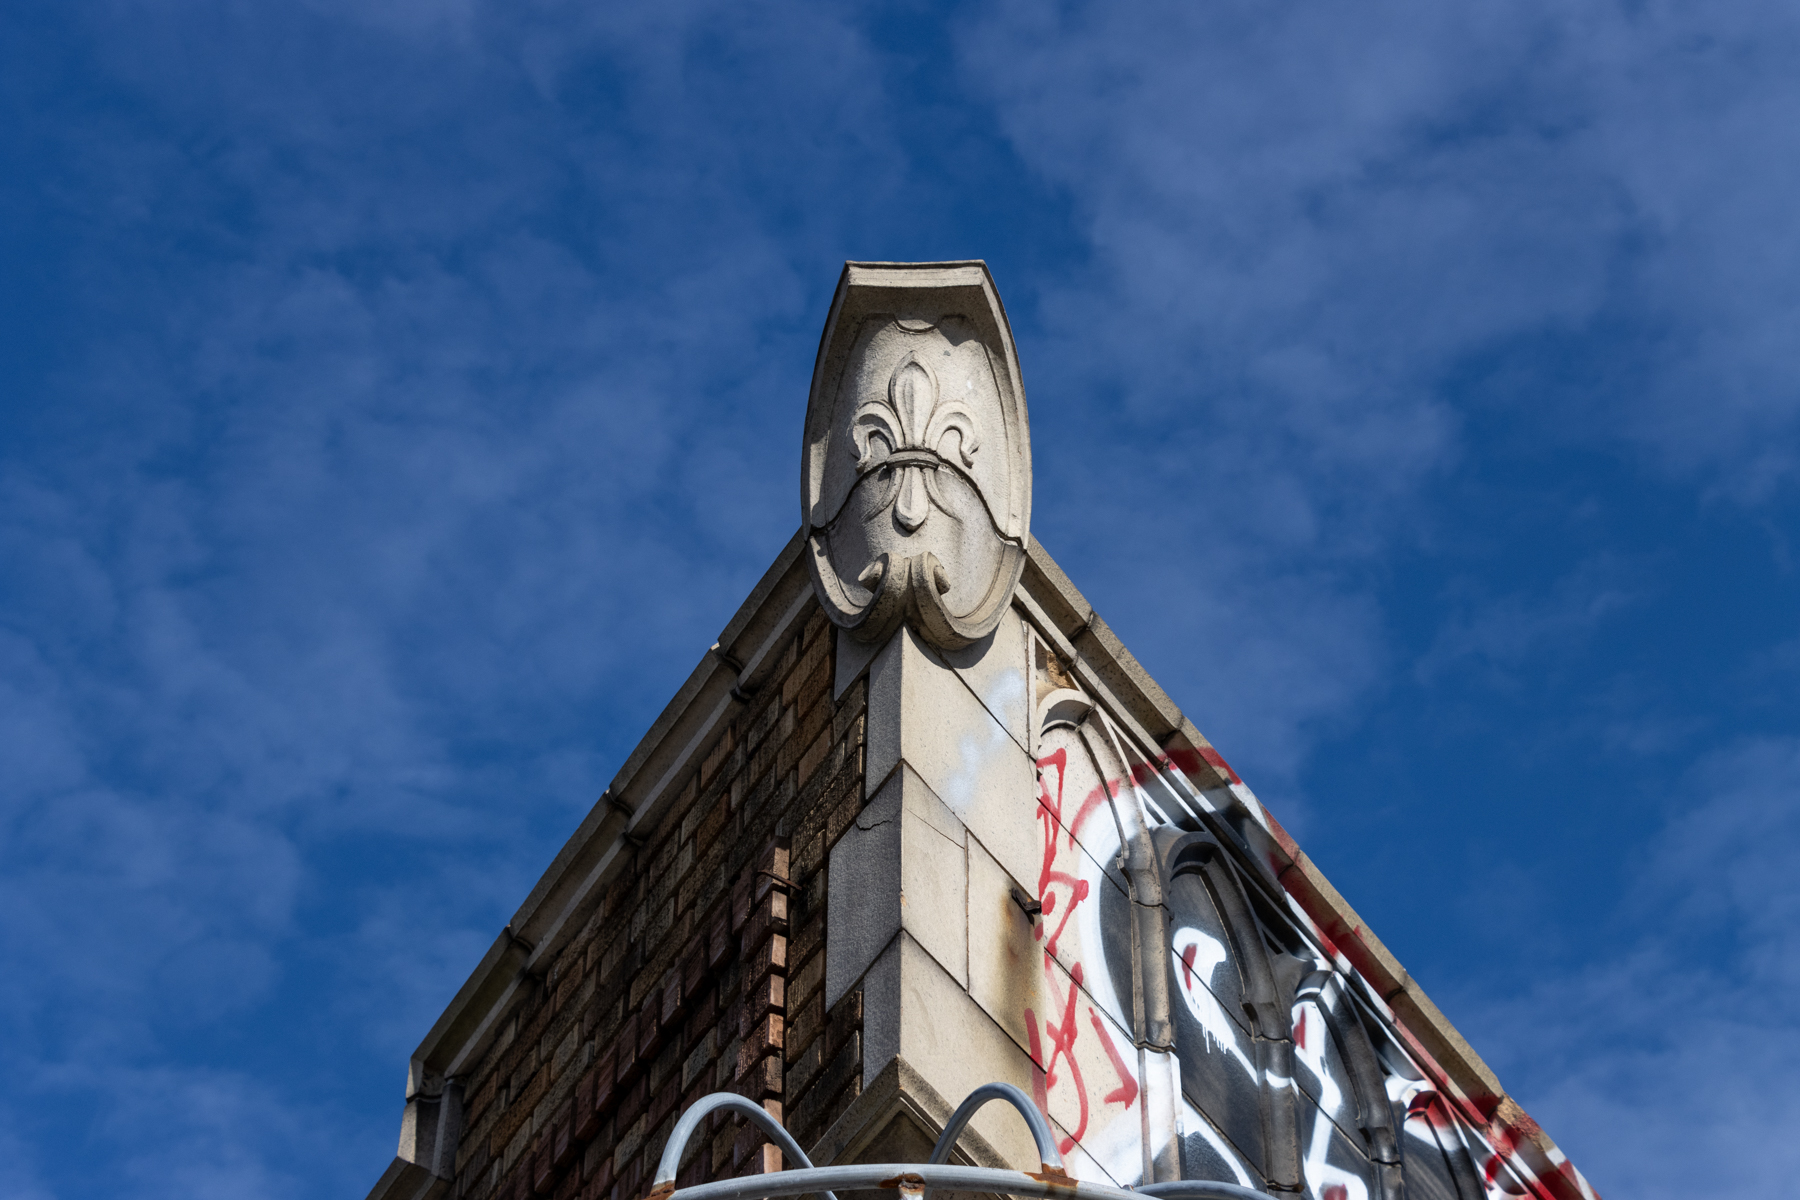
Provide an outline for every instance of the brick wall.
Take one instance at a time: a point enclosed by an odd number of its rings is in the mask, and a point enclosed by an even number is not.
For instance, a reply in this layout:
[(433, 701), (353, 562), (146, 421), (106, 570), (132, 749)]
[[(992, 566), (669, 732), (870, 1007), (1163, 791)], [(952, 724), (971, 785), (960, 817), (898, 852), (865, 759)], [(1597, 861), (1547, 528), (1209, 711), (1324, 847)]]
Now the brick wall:
[[(734, 1091), (762, 1102), (809, 1148), (858, 1094), (862, 1075), (861, 991), (853, 988), (830, 1012), (823, 1007), (826, 869), (830, 850), (863, 803), (864, 682), (832, 701), (834, 640), (823, 613), (814, 608), (770, 675), (681, 786), (681, 793), (600, 891), (598, 905), (583, 929), (521, 993), (484, 1060), (464, 1079), (465, 1114), (453, 1192), (472, 1199), (632, 1200), (648, 1191), (659, 1155), (680, 1111), (710, 1091)], [(717, 1116), (692, 1142), (682, 1184), (779, 1168), (779, 1155), (747, 1122)]]

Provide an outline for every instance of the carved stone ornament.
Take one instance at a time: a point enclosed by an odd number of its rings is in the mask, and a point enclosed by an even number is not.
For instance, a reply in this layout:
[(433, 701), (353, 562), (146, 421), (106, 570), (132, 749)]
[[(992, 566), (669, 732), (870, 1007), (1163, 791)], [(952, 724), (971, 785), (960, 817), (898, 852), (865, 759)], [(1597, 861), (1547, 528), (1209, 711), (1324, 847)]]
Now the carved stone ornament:
[(1031, 494), (1031, 468), (1026, 403), (1009, 325), (991, 277), (982, 262), (846, 264), (824, 331), (809, 398), (803, 456), (803, 515), (816, 591), (830, 618), (860, 641), (882, 642), (904, 622), (941, 649), (960, 649), (993, 632), (1006, 610), (1024, 567)]

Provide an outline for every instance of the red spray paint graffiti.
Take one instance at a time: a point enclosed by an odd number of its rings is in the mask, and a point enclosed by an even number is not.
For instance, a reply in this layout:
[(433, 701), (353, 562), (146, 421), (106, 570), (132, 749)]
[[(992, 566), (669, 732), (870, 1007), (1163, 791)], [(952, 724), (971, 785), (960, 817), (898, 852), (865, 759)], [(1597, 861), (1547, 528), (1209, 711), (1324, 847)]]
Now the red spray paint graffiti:
[[(1061, 1013), (1060, 1020), (1042, 1019), (1028, 1006), (1024, 1013), (1032, 1059), (1034, 1098), (1040, 1110), (1049, 1115), (1049, 1094), (1061, 1084), (1072, 1089), (1078, 1113), (1071, 1135), (1061, 1139), (1061, 1151), (1066, 1154), (1086, 1134), (1093, 1105), (1075, 1053), (1081, 1030), (1076, 1012), (1084, 971), (1079, 961), (1070, 968), (1071, 982), (1065, 995), (1059, 994), (1055, 961), (1059, 940), (1079, 905), (1090, 897), (1089, 883), (1071, 871), (1057, 870), (1058, 837), (1066, 838), (1065, 850), (1075, 848), (1079, 829), (1108, 795), (1105, 786), (1092, 788), (1072, 817), (1065, 820), (1064, 786), (1068, 762), (1068, 750), (1059, 748), (1037, 762), (1040, 783), (1038, 815), (1042, 838), (1042, 860), (1037, 892), (1044, 920), (1034, 928), (1034, 937), (1045, 941), (1042, 966), (1049, 995)], [(1118, 1077), (1118, 1085), (1101, 1098), (1101, 1104), (1133, 1105), (1139, 1093), (1139, 1084), (1098, 1012), (1089, 1005), (1087, 1018)], [(1052, 916), (1061, 917), (1045, 939), (1045, 931)]]
[[(1089, 884), (1072, 873), (1055, 870), (1058, 830), (1066, 831), (1069, 848), (1075, 845), (1076, 831), (1103, 796), (1097, 789), (1087, 797), (1071, 821), (1064, 822), (1063, 788), (1067, 765), (1067, 750), (1060, 748), (1037, 762), (1039, 777), (1039, 804), (1037, 815), (1042, 827), (1043, 853), (1037, 896), (1045, 922), (1034, 929), (1034, 937), (1042, 938), (1048, 922), (1058, 907), (1058, 898), (1053, 888), (1060, 886), (1068, 889), (1069, 900), (1046, 944), (1047, 952), (1054, 956), (1060, 938), (1076, 908), (1089, 895)], [(1051, 794), (1047, 776), (1053, 768), (1056, 779), (1055, 795)]]

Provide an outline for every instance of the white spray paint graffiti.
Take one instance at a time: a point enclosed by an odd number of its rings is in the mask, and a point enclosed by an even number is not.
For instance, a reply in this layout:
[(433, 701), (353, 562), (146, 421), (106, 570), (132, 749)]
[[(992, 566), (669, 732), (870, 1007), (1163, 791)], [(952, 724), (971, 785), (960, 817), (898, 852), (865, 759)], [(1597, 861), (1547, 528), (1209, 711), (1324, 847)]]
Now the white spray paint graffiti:
[[(1263, 1188), (1255, 1162), (1273, 1162), (1274, 1148), (1257, 1142), (1280, 1124), (1214, 1111), (1187, 1090), (1187, 1076), (1235, 1080), (1263, 1103), (1290, 1103), (1299, 1188), (1315, 1200), (1388, 1200), (1403, 1170), (1418, 1193), (1460, 1200), (1495, 1200), (1508, 1193), (1594, 1200), (1578, 1175), (1549, 1188), (1472, 1127), (1461, 1102), (1428, 1084), (1381, 1001), (1249, 848), (1269, 841), (1268, 821), (1258, 800), (1240, 780), (1203, 794), (1167, 756), (1140, 749), (1096, 707), (1090, 714), (1034, 727), (1031, 740), (1040, 775), (1037, 813), (1044, 866), (1033, 893), (1044, 910), (1035, 930), (1051, 995), (1064, 1005), (1062, 1015), (1027, 1012), (1041, 1104), (1047, 1109), (1062, 1089), (1085, 1089), (1068, 1132), (1072, 1163), (1087, 1159), (1121, 1184), (1143, 1182), (1146, 1165), (1173, 1136), (1210, 1176)], [(1135, 996), (1121, 994), (1130, 948), (1116, 929), (1110, 933), (1101, 897), (1118, 897), (1125, 860), (1119, 825), (1211, 835), (1254, 905), (1253, 927), (1230, 935), (1266, 947), (1288, 997), (1281, 1009), (1291, 1020), (1291, 1057), (1300, 1080), (1260, 1067), (1247, 983), (1232, 946), (1178, 911), (1207, 893), (1194, 889), (1168, 901), (1170, 990), (1190, 1023), (1170, 1055), (1147, 1045), (1106, 1045), (1116, 1070), (1079, 1075), (1072, 1067), (1084, 1041), (1131, 1029)], [(1402, 1161), (1375, 1160), (1365, 1120), (1368, 1103), (1392, 1103), (1401, 1137)], [(1375, 1037), (1383, 1063), (1373, 1084), (1352, 1083), (1333, 1039)], [(1044, 704), (1081, 692), (1060, 668), (1047, 675), (1041, 645), (1028, 641), (1034, 695)], [(1322, 972), (1336, 980), (1325, 994), (1294, 1003), (1297, 979)], [(1170, 1078), (1168, 1102), (1146, 1096), (1142, 1084)], [(1245, 996), (1246, 1017), (1234, 1017), (1221, 998), (1228, 991)], [(1000, 713), (1015, 696), (994, 694), (989, 709)], [(988, 748), (968, 745), (965, 762)], [(1085, 721), (1093, 736), (1084, 743), (1079, 727)]]

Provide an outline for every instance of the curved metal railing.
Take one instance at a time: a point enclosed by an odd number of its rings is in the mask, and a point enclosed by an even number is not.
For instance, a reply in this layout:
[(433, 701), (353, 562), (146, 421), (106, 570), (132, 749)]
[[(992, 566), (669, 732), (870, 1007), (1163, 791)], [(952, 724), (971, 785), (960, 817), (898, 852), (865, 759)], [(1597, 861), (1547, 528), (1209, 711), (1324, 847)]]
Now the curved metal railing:
[(1054, 1134), (1042, 1112), (1018, 1087), (1006, 1083), (994, 1082), (980, 1086), (969, 1094), (951, 1117), (931, 1153), (928, 1164), (941, 1164), (947, 1160), (963, 1130), (979, 1109), (992, 1100), (1003, 1100), (1011, 1104), (1025, 1120), (1032, 1134), (1044, 1172), (1063, 1172), (1064, 1167)]
[[(921, 1200), (928, 1189), (1007, 1194), (1041, 1200), (1269, 1200), (1265, 1193), (1231, 1183), (1197, 1180), (1168, 1181), (1127, 1190), (1078, 1180), (1067, 1175), (1049, 1122), (1022, 1091), (1010, 1084), (992, 1083), (975, 1089), (955, 1111), (925, 1164), (862, 1164), (816, 1167), (775, 1117), (748, 1099), (728, 1092), (705, 1096), (682, 1115), (664, 1147), (647, 1200), (759, 1200), (818, 1193), (823, 1200), (836, 1200), (835, 1190), (893, 1189), (907, 1200)], [(675, 1188), (675, 1181), (689, 1140), (706, 1116), (720, 1109), (735, 1112), (753, 1121), (799, 1168)], [(1027, 1123), (1043, 1163), (1037, 1174), (945, 1163), (963, 1129), (979, 1108), (996, 1099), (1010, 1103)]]

